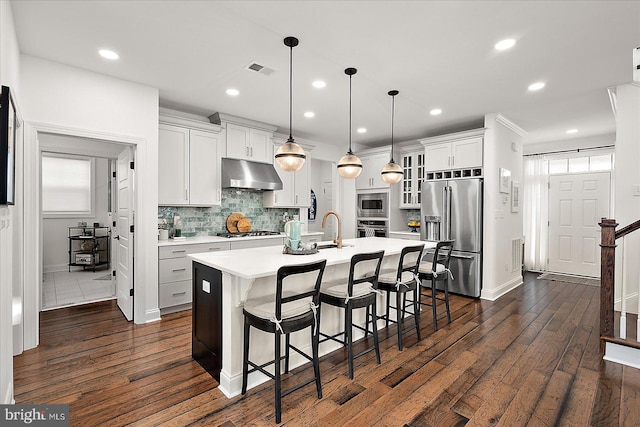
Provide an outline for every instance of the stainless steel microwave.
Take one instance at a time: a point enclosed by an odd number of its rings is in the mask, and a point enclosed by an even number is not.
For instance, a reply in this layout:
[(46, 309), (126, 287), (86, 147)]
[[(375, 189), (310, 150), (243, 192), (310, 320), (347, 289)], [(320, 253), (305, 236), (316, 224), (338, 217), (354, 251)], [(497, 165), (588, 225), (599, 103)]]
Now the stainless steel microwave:
[(375, 217), (380, 218), (388, 218), (389, 198), (389, 194), (385, 192), (383, 193), (361, 193), (357, 195), (358, 209), (357, 213), (358, 217), (365, 218)]

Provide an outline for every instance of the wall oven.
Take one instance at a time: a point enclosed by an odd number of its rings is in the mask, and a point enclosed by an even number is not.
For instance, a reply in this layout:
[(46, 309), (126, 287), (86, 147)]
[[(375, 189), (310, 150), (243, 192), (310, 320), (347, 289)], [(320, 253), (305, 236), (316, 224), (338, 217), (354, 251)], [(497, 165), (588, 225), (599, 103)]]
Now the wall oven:
[(371, 217), (380, 218), (388, 218), (389, 198), (389, 192), (384, 192), (382, 193), (359, 193), (357, 196), (357, 216), (371, 218)]
[(384, 220), (358, 220), (357, 231), (357, 238), (366, 237), (388, 237), (388, 221)]

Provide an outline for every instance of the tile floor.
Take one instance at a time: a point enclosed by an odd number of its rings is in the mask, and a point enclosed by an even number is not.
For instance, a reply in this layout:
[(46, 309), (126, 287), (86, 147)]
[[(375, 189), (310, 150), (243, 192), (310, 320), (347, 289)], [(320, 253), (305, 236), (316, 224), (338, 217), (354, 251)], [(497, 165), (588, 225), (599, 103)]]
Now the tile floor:
[(44, 273), (44, 277), (42, 289), (42, 309), (43, 311), (115, 298), (115, 280), (112, 279), (110, 270), (90, 271), (85, 271), (82, 270), (69, 272), (65, 271), (60, 272)]

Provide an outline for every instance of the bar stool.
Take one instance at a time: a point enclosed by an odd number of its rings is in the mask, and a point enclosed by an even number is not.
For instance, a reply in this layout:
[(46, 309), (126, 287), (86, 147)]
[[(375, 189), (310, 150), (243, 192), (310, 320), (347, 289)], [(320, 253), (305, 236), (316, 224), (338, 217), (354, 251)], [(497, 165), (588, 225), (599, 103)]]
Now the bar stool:
[[(246, 394), (248, 374), (252, 372), (259, 371), (275, 380), (275, 400), (276, 422), (281, 423), (281, 398), (315, 380), (318, 398), (322, 398), (318, 353), (319, 332), (319, 293), (321, 281), (326, 264), (326, 259), (317, 262), (299, 265), (282, 266), (277, 273), (276, 294), (246, 301), (243, 309), (244, 319), (244, 354), (243, 365), (242, 394)], [(313, 363), (315, 377), (282, 393), (281, 386), (281, 335), (285, 335), (285, 374), (289, 369), (289, 349), (292, 349)], [(275, 339), (275, 357), (273, 361), (258, 365), (249, 360), (249, 335), (251, 326), (265, 332), (274, 333)], [(312, 357), (306, 354), (294, 346), (290, 344), (290, 334), (303, 329), (311, 326)], [(317, 271), (317, 276), (313, 287), (308, 286), (306, 290), (298, 292), (283, 289), (293, 284), (300, 285), (299, 281), (291, 283), (289, 279), (284, 287), (284, 279), (295, 275), (310, 274)], [(274, 363), (274, 375), (263, 368)], [(251, 370), (247, 369), (249, 365), (253, 366)]]
[[(323, 284), (320, 293), (320, 300), (322, 304), (327, 304), (345, 309), (345, 331), (332, 335), (320, 333), (324, 338), (320, 342), (331, 340), (341, 343), (348, 348), (348, 360), (349, 378), (353, 380), (353, 360), (373, 350), (376, 352), (377, 363), (381, 364), (377, 327), (375, 319), (376, 309), (376, 297), (379, 292), (377, 289), (379, 273), (384, 251), (356, 254), (351, 258), (349, 276), (347, 283), (342, 280)], [(373, 326), (374, 346), (354, 355), (352, 345), (352, 332), (353, 326), (366, 332), (368, 329), (369, 316), (366, 316), (365, 329), (352, 323), (352, 311), (359, 308), (371, 308), (374, 315)], [(359, 266), (357, 270), (374, 271), (356, 279), (356, 269), (359, 263), (364, 263)], [(342, 334), (343, 340), (336, 339)], [(371, 264), (375, 264), (375, 269), (371, 268)]]
[[(380, 274), (378, 281), (378, 289), (386, 293), (387, 300), (386, 307), (386, 314), (378, 317), (386, 320), (386, 327), (389, 327), (389, 322), (396, 323), (397, 327), (398, 350), (403, 350), (402, 333), (412, 329), (412, 326), (403, 331), (403, 322), (404, 318), (407, 313), (414, 315), (415, 327), (418, 339), (421, 341), (419, 319), (419, 300), (420, 302), (419, 294), (420, 290), (419, 281), (417, 274), (421, 258), (421, 254), (424, 248), (424, 244), (412, 246), (403, 248), (396, 271), (392, 271), (388, 273)], [(413, 306), (413, 312), (406, 311), (406, 294), (413, 291), (413, 296), (411, 302)], [(392, 306), (390, 296), (391, 292), (395, 293), (396, 306)], [(396, 320), (391, 319), (390, 314), (390, 309), (396, 310)]]
[[(451, 322), (448, 288), (449, 279), (453, 278), (449, 268), (451, 253), (453, 248), (454, 240), (447, 240), (445, 241), (439, 241), (436, 246), (432, 261), (424, 261), (420, 263), (418, 270), (418, 277), (421, 282), (422, 288), (421, 295), (431, 299), (431, 303), (425, 303), (420, 300), (420, 304), (432, 307), (434, 330), (438, 330), (437, 323), (437, 317), (445, 312), (437, 313), (436, 305), (438, 300), (445, 302), (447, 318), (449, 323)], [(437, 296), (437, 282), (439, 281), (443, 283), (444, 298)], [(431, 280), (431, 293), (425, 293), (424, 280)]]

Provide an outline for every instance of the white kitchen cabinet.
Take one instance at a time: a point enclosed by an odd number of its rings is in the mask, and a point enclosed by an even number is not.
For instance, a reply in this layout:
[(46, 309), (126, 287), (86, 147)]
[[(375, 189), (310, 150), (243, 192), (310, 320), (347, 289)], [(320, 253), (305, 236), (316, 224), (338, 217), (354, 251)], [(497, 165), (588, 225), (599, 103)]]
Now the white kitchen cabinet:
[(426, 170), (431, 171), (446, 170), (451, 169), (451, 143), (444, 143), (442, 144), (436, 144), (425, 146), (426, 162)]
[(419, 150), (408, 152), (401, 155), (400, 162), (404, 174), (400, 184), (400, 203), (399, 207), (402, 209), (419, 209), (421, 205), (421, 190), (422, 184), (425, 178), (425, 149), (419, 149)]
[(204, 206), (221, 205), (220, 163), (222, 140), (220, 134), (168, 124), (161, 123), (159, 127), (158, 148), (158, 204), (166, 206)]
[(252, 128), (231, 123), (226, 123), (226, 133), (227, 157), (267, 163), (272, 163), (272, 133), (262, 130)]
[(282, 247), (284, 244), (284, 237), (280, 236), (275, 236), (273, 237), (264, 238), (256, 239), (248, 239), (238, 238), (234, 239), (230, 242), (231, 250), (263, 247), (274, 246), (278, 246)]
[(470, 176), (478, 176), (482, 175), (483, 158), (483, 143), (484, 129), (476, 129), (476, 130), (461, 132), (453, 134), (423, 139), (419, 142), (425, 146), (425, 165), (426, 179), (452, 178)]
[(414, 232), (389, 232), (389, 237), (398, 239), (411, 240), (420, 241), (420, 233), (418, 232), (412, 233)]
[(383, 181), (381, 177), (381, 172), (384, 165), (388, 163), (390, 159), (390, 151), (386, 151), (384, 152), (369, 154), (364, 154), (360, 156), (363, 166), (361, 174), (356, 179), (356, 189), (361, 190), (381, 188), (388, 188), (389, 184)]
[(215, 242), (210, 243), (175, 245), (162, 246), (158, 248), (158, 283), (159, 307), (165, 313), (181, 310), (188, 309), (192, 299), (192, 266), (191, 259), (187, 257), (188, 254), (218, 251), (230, 249), (230, 242)]
[[(310, 150), (305, 149), (307, 158), (303, 166), (299, 171), (293, 172), (287, 172), (282, 170), (277, 164), (274, 157), (274, 166), (283, 184), (283, 190), (263, 191), (263, 206), (268, 208), (279, 207), (308, 208), (311, 204), (310, 193), (310, 175), (311, 161)], [(273, 151), (274, 155), (281, 144), (286, 141), (278, 139), (274, 141)]]

